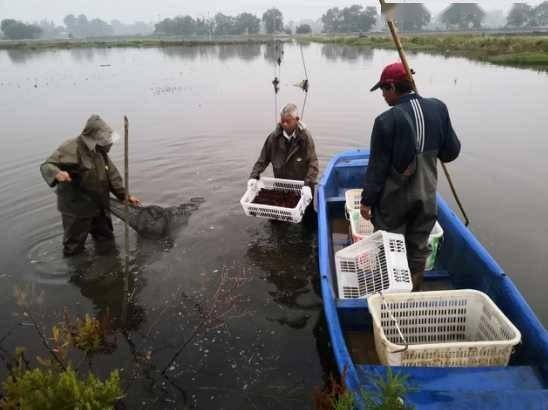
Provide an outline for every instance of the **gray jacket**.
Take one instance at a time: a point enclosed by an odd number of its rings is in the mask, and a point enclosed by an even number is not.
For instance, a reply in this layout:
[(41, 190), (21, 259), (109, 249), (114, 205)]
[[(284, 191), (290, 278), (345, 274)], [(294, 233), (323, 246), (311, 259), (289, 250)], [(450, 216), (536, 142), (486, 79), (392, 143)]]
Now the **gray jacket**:
[(296, 136), (292, 142), (288, 142), (284, 136), (282, 127), (279, 124), (274, 131), (269, 135), (261, 151), (260, 155), (251, 172), (250, 178), (259, 179), (261, 174), (271, 162), (273, 169), (275, 179), (276, 178), (299, 180), (304, 181), (306, 185), (313, 186), (317, 183), (317, 179), (319, 172), (319, 164), (313, 140), (309, 131), (301, 125), (296, 129)]

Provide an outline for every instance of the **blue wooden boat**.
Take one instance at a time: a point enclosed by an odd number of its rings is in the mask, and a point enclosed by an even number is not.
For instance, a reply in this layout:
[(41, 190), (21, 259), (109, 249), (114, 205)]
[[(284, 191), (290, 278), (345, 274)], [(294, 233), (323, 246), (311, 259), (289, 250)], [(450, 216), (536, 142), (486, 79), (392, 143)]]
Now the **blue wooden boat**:
[[(511, 280), (486, 250), (453, 212), (442, 198), (438, 195), (439, 221), (445, 232), (435, 269), (425, 275), (425, 288), (476, 289), (487, 294), (521, 332), (522, 342), (513, 354), (508, 367), (459, 368), (407, 367), (395, 367), (392, 371), (410, 376), (410, 381), (417, 389), (405, 398), (406, 402), (420, 409), (548, 409), (548, 333)], [(345, 245), (344, 230), (337, 226), (344, 223), (345, 190), (362, 187), (369, 156), (368, 150), (355, 150), (341, 153), (335, 156), (326, 169), (318, 188), (318, 236), (321, 283), (324, 309), (334, 355), (340, 373), (345, 373), (347, 388), (355, 392), (371, 384), (371, 375), (383, 375), (386, 369), (367, 356), (375, 356), (372, 340), (372, 321), (365, 300), (338, 300), (337, 294), (334, 252)]]

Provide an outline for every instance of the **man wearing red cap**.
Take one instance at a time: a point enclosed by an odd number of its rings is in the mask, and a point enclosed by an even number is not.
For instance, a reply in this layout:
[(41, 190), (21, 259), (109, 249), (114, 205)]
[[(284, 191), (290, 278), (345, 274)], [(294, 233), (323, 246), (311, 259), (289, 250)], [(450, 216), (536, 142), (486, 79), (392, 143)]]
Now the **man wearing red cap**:
[(436, 193), (437, 189), (437, 158), (444, 162), (449, 162), (457, 158), (460, 152), (460, 142), (453, 129), (446, 105), (439, 100), (432, 98), (424, 98), (412, 91), (412, 84), (402, 63), (394, 63), (384, 68), (379, 82), (370, 90), (382, 89), (384, 99), (391, 108), (377, 117), (374, 124), (371, 139), (371, 149), (361, 202), (361, 215), (374, 223), (375, 229), (405, 234), (408, 262), (411, 270), (414, 290), (419, 290), (422, 282), (426, 259), (429, 253), (427, 244), (429, 235), (437, 219)]

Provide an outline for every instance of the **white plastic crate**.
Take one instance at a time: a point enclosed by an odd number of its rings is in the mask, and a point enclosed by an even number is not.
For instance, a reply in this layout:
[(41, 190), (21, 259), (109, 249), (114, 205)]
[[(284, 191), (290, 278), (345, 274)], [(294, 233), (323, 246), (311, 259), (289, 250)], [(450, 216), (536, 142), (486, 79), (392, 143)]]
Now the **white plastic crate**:
[(362, 193), (363, 189), (350, 189), (345, 192), (345, 198), (346, 202), (345, 207), (346, 216), (350, 224), (350, 232), (353, 242), (356, 242), (373, 233), (374, 229), (373, 224), (362, 217), (360, 211)]
[(365, 298), (370, 295), (381, 291), (386, 292), (409, 292), (412, 288), (411, 274), (408, 266), (405, 243), (403, 235), (390, 233), (382, 231), (377, 231), (371, 235), (335, 253), (335, 258), (339, 298), (344, 299)]
[(362, 217), (359, 209), (357, 210), (352, 210), (348, 212), (348, 217), (350, 225), (350, 233), (352, 237), (352, 241), (356, 242), (361, 240), (367, 236), (371, 235), (374, 231), (374, 227), (372, 223)]
[(300, 223), (305, 211), (311, 200), (306, 200), (302, 197), (295, 208), (288, 208), (266, 205), (252, 203), (260, 190), (263, 189), (275, 190), (288, 192), (289, 191), (296, 192), (300, 194), (301, 190), (304, 185), (304, 181), (291, 180), (263, 177), (259, 181), (255, 189), (251, 188), (246, 191), (240, 202), (246, 215), (256, 217), (283, 221), (295, 223)]
[(346, 208), (347, 211), (349, 212), (353, 210), (359, 210), (361, 205), (361, 200), (363, 189), (350, 189), (345, 192)]
[(368, 305), (373, 321), (376, 350), (382, 364), (393, 366), (456, 367), (503, 366), (508, 364), (513, 348), (521, 341), (521, 334), (486, 294), (475, 290), (454, 290), (450, 291), (422, 292), (401, 294), (375, 295), (368, 298)]

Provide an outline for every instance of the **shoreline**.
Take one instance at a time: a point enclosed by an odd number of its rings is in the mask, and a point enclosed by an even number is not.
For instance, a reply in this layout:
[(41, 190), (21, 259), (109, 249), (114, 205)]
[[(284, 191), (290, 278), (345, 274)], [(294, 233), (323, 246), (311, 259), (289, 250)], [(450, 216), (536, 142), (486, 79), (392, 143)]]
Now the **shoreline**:
[[(508, 66), (538, 69), (544, 71), (548, 71), (548, 35), (539, 35), (507, 33), (488, 34), (476, 33), (422, 33), (418, 34), (402, 34), (401, 39), (405, 50), (411, 52), (423, 52), (447, 56), (463, 57), (473, 60)], [(316, 42), (322, 44), (335, 44), (383, 49), (396, 49), (391, 39), (386, 33), (362, 35), (315, 35), (281, 36), (264, 35), (250, 36), (235, 36), (209, 39), (205, 38), (148, 37), (134, 37), (58, 40), (0, 40), (0, 50), (42, 50), (88, 48), (151, 48), (207, 46), (226, 45), (266, 44), (278, 41)]]

